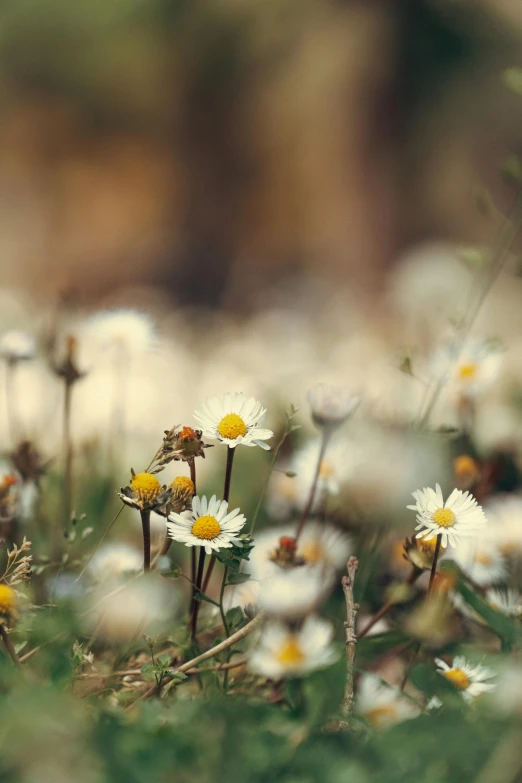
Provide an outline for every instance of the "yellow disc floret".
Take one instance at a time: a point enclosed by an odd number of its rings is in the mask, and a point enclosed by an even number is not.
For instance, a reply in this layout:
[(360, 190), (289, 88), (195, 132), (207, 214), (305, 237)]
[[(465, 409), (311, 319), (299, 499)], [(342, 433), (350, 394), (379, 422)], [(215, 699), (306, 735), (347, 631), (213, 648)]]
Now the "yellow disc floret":
[(13, 589), (7, 585), (4, 584), (0, 584), (0, 617), (10, 617), (16, 609), (17, 603), (17, 598)]
[(288, 639), (282, 646), (277, 654), (278, 661), (285, 667), (292, 667), (301, 664), (305, 658), (297, 639), (295, 636), (290, 636)]
[(460, 690), (465, 690), (469, 687), (471, 683), (469, 678), (465, 672), (460, 669), (451, 669), (443, 674), (444, 677)]
[(157, 498), (161, 491), (161, 485), (156, 476), (146, 472), (142, 472), (134, 476), (131, 481), (130, 486), (137, 496), (139, 501), (143, 505), (150, 504)]
[(178, 476), (173, 480), (169, 486), (174, 492), (180, 493), (194, 495), (195, 491), (194, 483), (189, 477), (185, 476)]
[(388, 705), (384, 705), (375, 707), (367, 711), (364, 716), (369, 723), (375, 728), (379, 728), (383, 724), (391, 722), (397, 718), (397, 708), (392, 704)]
[(433, 513), (432, 517), (434, 522), (438, 525), (445, 528), (452, 527), (456, 520), (456, 516), (452, 510), (447, 508), (439, 508)]
[(476, 363), (470, 362), (461, 365), (458, 370), (458, 374), (461, 380), (470, 381), (474, 379), (477, 375), (478, 367)]
[(220, 525), (216, 518), (210, 515), (205, 515), (198, 518), (194, 523), (192, 527), (192, 535), (198, 538), (208, 540), (214, 539), (221, 531)]
[(321, 479), (326, 480), (330, 479), (334, 474), (334, 469), (331, 463), (325, 460), (322, 460), (319, 471), (319, 475)]
[(247, 426), (241, 417), (234, 413), (230, 413), (222, 418), (217, 428), (218, 433), (224, 438), (232, 440), (247, 434)]

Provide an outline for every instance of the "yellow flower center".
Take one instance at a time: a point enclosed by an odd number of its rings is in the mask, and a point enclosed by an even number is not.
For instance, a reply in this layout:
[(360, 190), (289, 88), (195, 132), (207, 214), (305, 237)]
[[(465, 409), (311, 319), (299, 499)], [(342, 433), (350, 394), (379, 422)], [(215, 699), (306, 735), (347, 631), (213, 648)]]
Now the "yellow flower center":
[(434, 555), (435, 550), (437, 541), (436, 536), (428, 540), (424, 539), (419, 539), (417, 544), (419, 549), (424, 553)]
[(300, 547), (299, 552), (306, 562), (316, 564), (320, 562), (324, 559), (324, 550), (319, 541), (312, 540)]
[(222, 418), (217, 428), (218, 433), (224, 438), (232, 440), (240, 436), (244, 436), (247, 432), (247, 428), (242, 418), (238, 415), (234, 413), (230, 413)]
[(478, 471), (478, 464), (470, 455), (461, 455), (454, 459), (453, 465), (455, 474), (461, 478), (466, 477), (470, 475), (474, 476)]
[(16, 594), (12, 588), (4, 584), (0, 584), (0, 614), (9, 614), (15, 609), (17, 602)]
[(328, 461), (322, 460), (319, 472), (320, 478), (326, 480), (332, 477), (334, 473), (333, 466)]
[(169, 487), (176, 492), (187, 493), (193, 495), (195, 491), (194, 483), (189, 477), (185, 476), (177, 476), (171, 483)]
[(469, 678), (463, 670), (459, 669), (451, 669), (443, 674), (444, 677), (460, 690), (465, 690), (469, 687), (471, 683)]
[(212, 515), (205, 515), (200, 517), (195, 521), (191, 531), (194, 536), (201, 539), (210, 540), (215, 538), (222, 531), (219, 523)]
[(146, 472), (141, 472), (143, 473), (136, 474), (131, 481), (130, 485), (133, 490), (142, 504), (145, 504), (153, 502), (161, 492), (161, 485), (156, 476)]
[(485, 566), (491, 566), (493, 563), (493, 559), (491, 555), (485, 552), (479, 552), (475, 554), (474, 560), (477, 564)]
[(301, 664), (305, 657), (295, 636), (290, 636), (284, 643), (277, 654), (277, 659), (284, 667), (290, 667)]
[(460, 365), (458, 373), (461, 380), (472, 380), (476, 377), (478, 369), (478, 364), (471, 362)]
[(366, 720), (374, 727), (376, 728), (385, 723), (396, 718), (397, 716), (397, 710), (395, 706), (390, 704), (377, 707), (369, 710), (365, 715)]
[(445, 508), (439, 508), (433, 513), (432, 517), (434, 522), (438, 525), (445, 528), (452, 527), (456, 520), (456, 517), (454, 513), (451, 509)]

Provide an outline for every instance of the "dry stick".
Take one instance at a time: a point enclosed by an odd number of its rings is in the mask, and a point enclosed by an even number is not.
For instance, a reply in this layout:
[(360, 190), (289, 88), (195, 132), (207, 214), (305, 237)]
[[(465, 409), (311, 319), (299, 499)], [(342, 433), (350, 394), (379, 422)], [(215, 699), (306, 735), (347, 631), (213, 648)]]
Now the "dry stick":
[(150, 524), (150, 510), (141, 510), (140, 512), (142, 524), (143, 536), (144, 565), (143, 569), (145, 573), (149, 572), (151, 569), (151, 547)]
[(10, 639), (4, 624), (2, 623), (0, 626), (0, 634), (10, 658), (17, 667), (21, 666), (20, 665), (20, 661), (13, 645)]
[(324, 429), (317, 463), (311, 488), (307, 503), (303, 511), (296, 531), (295, 540), (297, 542), (302, 532), (305, 523), (310, 513), (315, 498), (321, 466), (324, 458), (330, 435), (328, 431)]
[[(365, 637), (368, 633), (377, 623), (381, 619), (395, 606), (397, 605), (397, 601), (388, 600), (372, 618), (363, 630), (359, 632), (358, 637), (359, 640)], [(404, 584), (410, 586), (416, 581), (423, 572), (420, 570), (414, 567)]]
[(346, 637), (346, 660), (347, 664), (346, 673), (346, 681), (342, 711), (345, 717), (349, 717), (352, 711), (354, 694), (354, 673), (357, 639), (356, 630), (356, 622), (359, 608), (358, 604), (354, 602), (353, 590), (355, 577), (359, 564), (358, 558), (351, 556), (347, 563), (347, 575), (343, 576), (342, 581), (342, 585), (346, 603), (346, 614), (347, 618), (344, 624)]
[[(244, 665), (248, 660), (247, 656), (243, 656), (227, 663), (223, 663), (199, 668), (195, 667), (184, 672), (186, 675), (198, 675), (201, 673), (216, 672), (234, 669)], [(82, 673), (76, 676), (79, 679), (101, 679), (99, 678), (109, 679), (116, 676), (137, 676), (141, 675), (141, 669), (131, 669), (129, 670), (118, 671), (107, 673)]]
[[(204, 661), (217, 655), (248, 636), (259, 627), (266, 617), (266, 613), (262, 611), (256, 615), (256, 617), (245, 626), (219, 644), (177, 668), (173, 674), (186, 673)], [(127, 711), (131, 710), (139, 701), (147, 699), (154, 695), (158, 691), (155, 685), (149, 689), (135, 702), (127, 708)], [(165, 696), (176, 681), (174, 680), (165, 687)]]
[[(228, 504), (230, 492), (231, 479), (233, 463), (235, 452), (235, 448), (228, 447), (224, 489), (223, 498)], [(215, 564), (216, 560), (215, 554), (212, 554), (202, 587), (202, 592), (206, 593)]]

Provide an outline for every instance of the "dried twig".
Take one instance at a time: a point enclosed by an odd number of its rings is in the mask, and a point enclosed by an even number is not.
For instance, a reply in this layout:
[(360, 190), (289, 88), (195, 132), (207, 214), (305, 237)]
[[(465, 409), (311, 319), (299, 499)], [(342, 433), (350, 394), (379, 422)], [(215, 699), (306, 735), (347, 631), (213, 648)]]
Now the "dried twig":
[(345, 597), (347, 618), (345, 622), (346, 646), (346, 657), (347, 661), (345, 690), (343, 702), (343, 714), (348, 718), (352, 712), (354, 693), (354, 672), (357, 640), (356, 631), (356, 622), (359, 608), (358, 604), (354, 602), (353, 591), (355, 577), (359, 564), (358, 559), (352, 556), (347, 563), (347, 575), (343, 576), (342, 581), (343, 590)]

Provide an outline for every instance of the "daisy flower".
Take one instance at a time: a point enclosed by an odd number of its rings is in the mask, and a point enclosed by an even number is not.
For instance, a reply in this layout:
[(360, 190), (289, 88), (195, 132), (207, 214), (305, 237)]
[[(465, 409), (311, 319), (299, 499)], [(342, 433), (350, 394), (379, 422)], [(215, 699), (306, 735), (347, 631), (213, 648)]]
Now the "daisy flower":
[(207, 554), (211, 554), (213, 550), (218, 551), (224, 548), (230, 548), (233, 544), (241, 545), (241, 540), (238, 536), (239, 532), (247, 522), (239, 507), (228, 513), (228, 502), (220, 501), (213, 495), (209, 502), (205, 496), (201, 497), (195, 496), (192, 501), (192, 510), (179, 513), (170, 513), (167, 524), (169, 536), (178, 542), (183, 543), (187, 546), (203, 546)]
[(461, 692), (463, 699), (469, 703), (482, 694), (495, 688), (495, 684), (486, 682), (495, 676), (495, 672), (487, 667), (476, 664), (472, 664), (462, 656), (456, 656), (451, 665), (446, 664), (442, 659), (438, 658), (434, 660), (438, 667), (437, 672), (450, 682)]
[(355, 411), (360, 403), (360, 398), (352, 393), (347, 389), (343, 387), (337, 387), (331, 386), (321, 383), (311, 389), (308, 393), (308, 399), (311, 409), (312, 418), (314, 422), (318, 427), (330, 428), (336, 428), (345, 422)]
[(283, 568), (277, 567), (277, 572), (260, 582), (259, 606), (271, 615), (291, 619), (302, 617), (315, 611), (327, 596), (333, 584), (333, 572), (317, 566), (308, 567), (303, 565), (290, 568)]
[(201, 406), (201, 410), (196, 410), (194, 416), (201, 428), (204, 436), (217, 440), (232, 448), (241, 445), (252, 447), (256, 445), (266, 450), (270, 448), (264, 441), (273, 437), (273, 432), (260, 426), (264, 421), (266, 410), (254, 397), (247, 398), (243, 393), (226, 393), (221, 400), (216, 396), (208, 398)]
[(299, 631), (292, 631), (283, 624), (275, 621), (267, 624), (264, 629), (258, 646), (251, 655), (249, 665), (253, 671), (272, 679), (299, 677), (312, 671), (328, 667), (338, 659), (338, 653), (331, 644), (334, 636), (334, 626), (321, 618), (311, 615), (304, 622)]
[(495, 542), (505, 556), (522, 552), (522, 497), (518, 495), (497, 498), (487, 505), (488, 524), (488, 539)]
[(512, 589), (508, 589), (490, 588), (486, 593), (485, 598), (489, 605), (494, 609), (510, 617), (522, 617), (522, 597), (518, 592)]
[(36, 354), (36, 344), (34, 339), (29, 333), (15, 328), (4, 333), (0, 339), (0, 357), (12, 364), (19, 361), (26, 361), (34, 358)]
[(448, 554), (448, 558), (456, 562), (467, 577), (480, 586), (503, 582), (508, 574), (507, 561), (498, 548), (491, 542), (479, 541), (468, 539), (458, 542), (456, 547)]
[(417, 490), (412, 493), (416, 503), (406, 507), (417, 512), (417, 531), (416, 538), (430, 539), (441, 534), (442, 546), (446, 547), (449, 543), (454, 548), (461, 537), (471, 535), (483, 527), (487, 522), (482, 508), (469, 492), (465, 492), (455, 489), (445, 502), (440, 487), (437, 483), (435, 490), (428, 488)]
[(143, 556), (136, 548), (124, 543), (117, 544), (108, 544), (99, 549), (89, 564), (88, 570), (94, 581), (99, 582), (130, 572), (139, 572), (143, 565)]
[(417, 717), (421, 710), (402, 695), (401, 691), (394, 687), (386, 685), (375, 676), (368, 674), (363, 674), (358, 681), (356, 693), (356, 712), (370, 724), (375, 729), (387, 728), (406, 720)]

